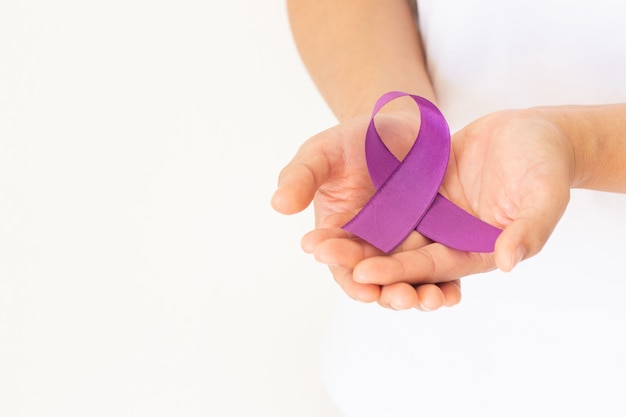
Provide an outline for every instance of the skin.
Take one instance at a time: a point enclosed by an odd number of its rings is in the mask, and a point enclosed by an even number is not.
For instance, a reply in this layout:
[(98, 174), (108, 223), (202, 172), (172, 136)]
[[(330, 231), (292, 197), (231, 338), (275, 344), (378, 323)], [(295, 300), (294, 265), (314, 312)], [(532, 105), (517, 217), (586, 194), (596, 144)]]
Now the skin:
[[(293, 33), (305, 65), (339, 121), (337, 125), (307, 140), (279, 175), (278, 187), (272, 199), (272, 205), (279, 213), (290, 214), (302, 211), (313, 201), (317, 227), (302, 238), (302, 247), (319, 261), (328, 265), (336, 281), (350, 297), (365, 302), (377, 302), (382, 306), (399, 310), (413, 308), (428, 311), (457, 304), (461, 299), (460, 278), (498, 268), (509, 272), (518, 262), (539, 253), (567, 207), (570, 189), (576, 187), (626, 193), (626, 105), (544, 107), (496, 112), (476, 120), (452, 136), (452, 148), (447, 172), (440, 192), (464, 209), (503, 230), (492, 254), (459, 252), (429, 241), (415, 231), (392, 254), (386, 255), (339, 228), (361, 209), (374, 192), (364, 160), (363, 142), (372, 104), (384, 91), (399, 90), (414, 93), (437, 102), (425, 68), (418, 34), (410, 9), (404, 0), (384, 1), (293, 0), (288, 2)], [(401, 159), (414, 141), (419, 124), (419, 115), (410, 100), (398, 100), (385, 107), (376, 120), (378, 130), (392, 152)]]

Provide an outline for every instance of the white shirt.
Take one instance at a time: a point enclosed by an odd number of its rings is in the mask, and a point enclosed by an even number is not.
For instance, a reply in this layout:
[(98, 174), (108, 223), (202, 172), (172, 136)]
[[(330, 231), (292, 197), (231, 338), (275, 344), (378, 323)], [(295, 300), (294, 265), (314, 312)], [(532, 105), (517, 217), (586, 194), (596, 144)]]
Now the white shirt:
[(427, 55), (428, 67), (438, 95), (439, 104), (446, 111), (449, 121), (459, 127), (486, 113), (508, 107), (523, 107), (554, 104), (598, 104), (626, 100), (626, 55), (625, 6), (614, 0), (581, 1), (565, 2), (558, 0), (486, 0), (474, 1), (452, 0), (419, 0), (419, 23)]

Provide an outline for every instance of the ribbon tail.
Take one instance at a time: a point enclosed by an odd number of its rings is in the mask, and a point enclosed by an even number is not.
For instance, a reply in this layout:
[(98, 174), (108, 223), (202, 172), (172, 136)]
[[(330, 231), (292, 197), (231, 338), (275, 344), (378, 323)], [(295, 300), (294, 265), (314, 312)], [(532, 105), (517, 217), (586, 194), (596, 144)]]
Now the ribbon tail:
[(489, 253), (494, 251), (496, 238), (500, 235), (501, 230), (473, 216), (439, 194), (438, 193), (433, 203), (418, 225), (416, 230), (428, 238), (451, 248), (463, 251)]

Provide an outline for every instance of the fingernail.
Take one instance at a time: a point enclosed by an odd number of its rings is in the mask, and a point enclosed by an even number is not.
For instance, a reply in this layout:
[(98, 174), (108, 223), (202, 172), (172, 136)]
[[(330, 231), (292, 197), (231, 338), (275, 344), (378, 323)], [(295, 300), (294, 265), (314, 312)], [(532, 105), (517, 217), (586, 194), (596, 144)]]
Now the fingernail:
[(517, 265), (518, 263), (522, 261), (525, 255), (525, 251), (524, 247), (521, 245), (515, 249), (512, 260), (511, 269)]
[(321, 254), (313, 252), (316, 260), (321, 263), (330, 266), (338, 266), (336, 260), (331, 256), (327, 254), (323, 253)]
[(398, 311), (406, 310), (407, 306), (400, 300), (395, 299), (391, 300), (388, 300), (387, 305), (390, 309)]
[(366, 275), (365, 275), (357, 269), (353, 270), (353, 279), (355, 282), (365, 284), (369, 283), (369, 282)]
[(420, 303), (419, 308), (421, 311), (428, 312), (433, 310), (423, 304)]

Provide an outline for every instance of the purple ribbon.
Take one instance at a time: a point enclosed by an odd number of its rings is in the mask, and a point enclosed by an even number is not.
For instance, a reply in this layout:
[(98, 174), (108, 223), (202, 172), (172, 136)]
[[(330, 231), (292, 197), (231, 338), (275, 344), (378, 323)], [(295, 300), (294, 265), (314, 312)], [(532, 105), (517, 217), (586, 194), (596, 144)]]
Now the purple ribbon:
[[(455, 249), (471, 252), (493, 252), (495, 242), (501, 231), (468, 213), (438, 193), (446, 171), (450, 152), (450, 132), (445, 118), (433, 103), (421, 97), (400, 92), (390, 92), (385, 94), (376, 102), (365, 139), (366, 160), (370, 176), (377, 191), (360, 212), (350, 221), (343, 228), (387, 253), (393, 250), (414, 230), (434, 241)], [(401, 162), (392, 154), (382, 140), (375, 127), (374, 117), (385, 104), (401, 96), (410, 96), (417, 104), (421, 117), (420, 130), (412, 147)]]

